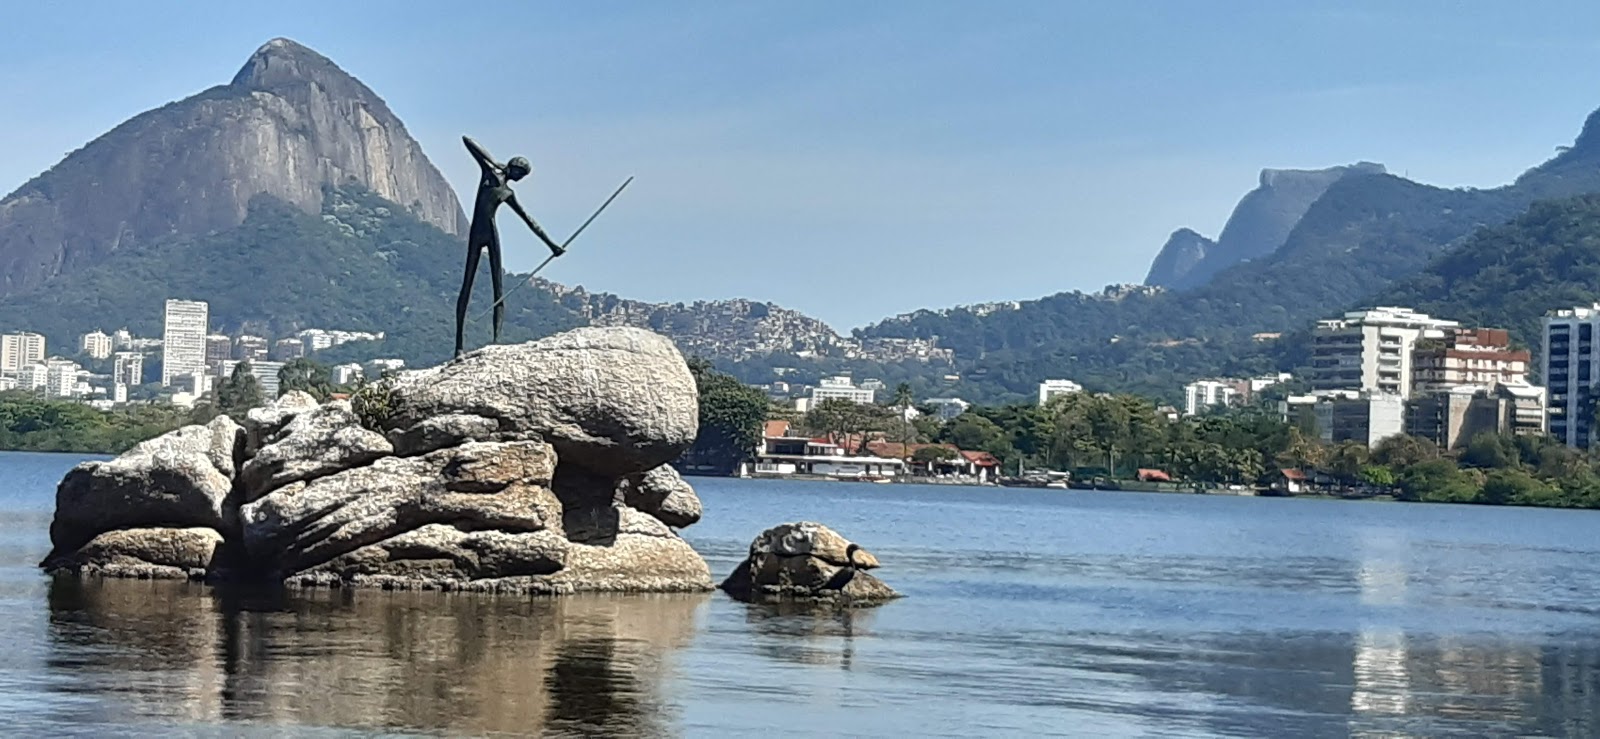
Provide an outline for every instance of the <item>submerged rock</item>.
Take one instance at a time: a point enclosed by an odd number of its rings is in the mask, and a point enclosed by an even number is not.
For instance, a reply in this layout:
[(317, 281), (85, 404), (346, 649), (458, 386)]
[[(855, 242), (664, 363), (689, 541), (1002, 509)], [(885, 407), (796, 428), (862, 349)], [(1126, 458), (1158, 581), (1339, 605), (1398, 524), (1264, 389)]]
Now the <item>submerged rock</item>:
[(798, 600), (836, 601), (848, 605), (875, 605), (901, 595), (865, 570), (879, 567), (878, 558), (822, 524), (813, 521), (782, 524), (762, 532), (751, 544), (748, 556), (719, 587), (736, 599), (747, 602)]
[(527, 344), (488, 347), (433, 369), (407, 373), (372, 388), (359, 406), (341, 400), (319, 405), (306, 393), (293, 392), (248, 413), (242, 426), (225, 417), (149, 440), (113, 461), (84, 463), (67, 475), (58, 489), (52, 553), (41, 566), (57, 574), (276, 580), (295, 585), (565, 593), (587, 591), (705, 591), (713, 588), (707, 564), (674, 530), (699, 521), (701, 505), (690, 485), (664, 464), (692, 443), (697, 424), (698, 394), (681, 354), (664, 338), (636, 329), (585, 329)]

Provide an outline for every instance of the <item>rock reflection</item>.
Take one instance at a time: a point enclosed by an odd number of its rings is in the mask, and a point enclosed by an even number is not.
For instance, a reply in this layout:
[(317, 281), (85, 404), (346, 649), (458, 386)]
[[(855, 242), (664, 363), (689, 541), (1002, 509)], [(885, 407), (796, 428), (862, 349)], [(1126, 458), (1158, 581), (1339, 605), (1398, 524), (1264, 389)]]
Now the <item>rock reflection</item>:
[(772, 659), (801, 665), (836, 666), (849, 671), (853, 666), (855, 653), (854, 639), (859, 636), (871, 636), (870, 625), (874, 617), (873, 609), (842, 608), (835, 604), (796, 601), (747, 605), (746, 621), (761, 638), (757, 642), (758, 652)]
[[(361, 728), (448, 730), (470, 734), (591, 733), (612, 736), (657, 736), (671, 733), (675, 717), (662, 696), (671, 652), (691, 640), (704, 596), (512, 598), (468, 594), (319, 591), (298, 595), (211, 590), (182, 584), (127, 581), (83, 582), (61, 580), (50, 588), (52, 653), (56, 664), (84, 677), (80, 690), (123, 693), (140, 716)], [(160, 678), (166, 673), (181, 677), (182, 686)]]

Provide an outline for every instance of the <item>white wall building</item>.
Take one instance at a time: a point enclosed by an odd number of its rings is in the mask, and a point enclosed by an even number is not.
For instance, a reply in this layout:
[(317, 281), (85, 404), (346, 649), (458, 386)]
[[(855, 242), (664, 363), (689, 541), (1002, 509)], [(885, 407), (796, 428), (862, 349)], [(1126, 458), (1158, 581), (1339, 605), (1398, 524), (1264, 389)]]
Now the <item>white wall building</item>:
[(1184, 386), (1185, 400), (1185, 415), (1196, 415), (1206, 408), (1214, 406), (1229, 406), (1241, 397), (1236, 385), (1239, 381), (1209, 379), (1191, 382)]
[(113, 350), (113, 341), (111, 336), (97, 330), (83, 335), (80, 340), (80, 352), (94, 359), (104, 359), (110, 357)]
[(133, 342), (133, 338), (129, 330), (125, 328), (121, 328), (112, 333), (113, 349), (118, 350), (129, 348)]
[(875, 401), (876, 390), (855, 386), (849, 377), (841, 376), (821, 379), (819, 384), (811, 390), (810, 401), (810, 407), (814, 408), (817, 404), (830, 399), (841, 399), (860, 404), (868, 404)]
[(0, 336), (0, 372), (16, 373), (21, 371), (25, 366), (43, 361), (45, 357), (45, 336), (36, 333), (20, 332)]
[(949, 420), (961, 415), (970, 407), (970, 403), (959, 398), (931, 398), (924, 401), (923, 405), (932, 406), (935, 410), (937, 417), (941, 420)]
[(362, 366), (357, 363), (350, 363), (333, 366), (330, 371), (332, 385), (340, 386), (347, 386), (364, 377)]
[(1378, 307), (1370, 310), (1348, 312), (1340, 319), (1318, 321), (1313, 333), (1311, 383), (1314, 391), (1351, 390), (1393, 394), (1408, 399), (1412, 393), (1413, 351), (1417, 341), (1423, 338), (1445, 338), (1447, 330), (1459, 327), (1458, 322), (1436, 319), (1408, 308)]
[(1083, 387), (1074, 381), (1063, 379), (1047, 379), (1038, 385), (1038, 405), (1045, 405), (1052, 398), (1062, 395), (1083, 392)]
[(175, 377), (206, 369), (206, 338), (208, 334), (209, 305), (202, 301), (191, 301), (168, 299), (165, 304), (163, 347), (162, 385), (169, 386)]
[(1406, 427), (1406, 401), (1397, 394), (1348, 391), (1327, 391), (1318, 394), (1314, 414), (1317, 431), (1323, 442), (1334, 443), (1356, 441), (1370, 447), (1389, 437), (1405, 433)]
[(81, 368), (77, 363), (64, 360), (52, 359), (45, 364), (45, 385), (44, 389), (47, 395), (54, 397), (74, 397), (78, 382), (78, 376)]
[(1543, 319), (1543, 337), (1542, 368), (1547, 390), (1548, 434), (1571, 447), (1589, 448), (1594, 441), (1594, 428), (1592, 388), (1600, 379), (1600, 357), (1595, 350), (1595, 334), (1600, 331), (1600, 304), (1549, 311)]
[(44, 363), (40, 362), (24, 366), (17, 374), (18, 388), (33, 391), (44, 390), (48, 380), (48, 368)]
[(116, 352), (113, 356), (113, 365), (112, 380), (113, 384), (121, 384), (131, 387), (141, 385), (143, 381), (143, 364), (144, 354), (137, 352)]
[[(251, 376), (255, 377), (261, 386), (263, 399), (269, 401), (277, 397), (281, 388), (279, 373), (285, 363), (272, 361), (249, 362)], [(242, 360), (230, 360), (219, 364), (218, 382), (230, 377), (236, 367), (240, 364)]]

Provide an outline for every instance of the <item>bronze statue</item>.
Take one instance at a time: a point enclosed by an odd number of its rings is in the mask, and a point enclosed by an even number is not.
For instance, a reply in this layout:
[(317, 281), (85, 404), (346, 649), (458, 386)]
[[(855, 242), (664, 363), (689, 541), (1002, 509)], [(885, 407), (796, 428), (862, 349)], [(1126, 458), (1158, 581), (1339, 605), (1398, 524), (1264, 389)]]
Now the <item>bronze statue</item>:
[(531, 166), (525, 158), (517, 156), (502, 165), (494, 161), (486, 151), (469, 137), (463, 136), (463, 142), (481, 167), (481, 177), (477, 190), (469, 231), (465, 271), (456, 311), (456, 333), (455, 356), (461, 356), (464, 345), (464, 329), (471, 291), (482, 250), (488, 249), (494, 297), (492, 330), (494, 342), (498, 342), (503, 322), (505, 308), (502, 287), (502, 252), (495, 217), (498, 207), (503, 203), (507, 204), (550, 249), (552, 258), (565, 252), (565, 247), (554, 242), (526, 212), (516, 199), (510, 184), (531, 174)]

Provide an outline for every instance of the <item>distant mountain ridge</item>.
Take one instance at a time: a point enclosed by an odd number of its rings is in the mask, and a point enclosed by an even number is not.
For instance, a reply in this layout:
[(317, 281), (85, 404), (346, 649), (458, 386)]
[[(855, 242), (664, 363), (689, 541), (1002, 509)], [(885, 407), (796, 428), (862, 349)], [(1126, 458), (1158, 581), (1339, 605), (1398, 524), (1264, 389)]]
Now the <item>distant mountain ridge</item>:
[(91, 267), (119, 248), (174, 236), (196, 236), (237, 226), (245, 220), (251, 198), (266, 194), (313, 214), (321, 210), (324, 186), (356, 184), (374, 192), (452, 234), (465, 233), (465, 217), (452, 189), (380, 97), (321, 55), (288, 39), (271, 39), (251, 56), (230, 82), (139, 115), (112, 129), (0, 200), (0, 296), (36, 287), (55, 277)]
[(1144, 284), (1179, 289), (1191, 288), (1204, 284), (1221, 271), (1243, 262), (1271, 255), (1282, 247), (1295, 226), (1315, 202), (1335, 183), (1350, 175), (1385, 175), (1384, 165), (1368, 162), (1315, 170), (1283, 169), (1265, 169), (1260, 173), (1258, 187), (1245, 195), (1236, 206), (1218, 238), (1213, 242), (1189, 229), (1178, 230), (1156, 257), (1145, 280)]

